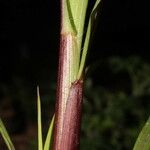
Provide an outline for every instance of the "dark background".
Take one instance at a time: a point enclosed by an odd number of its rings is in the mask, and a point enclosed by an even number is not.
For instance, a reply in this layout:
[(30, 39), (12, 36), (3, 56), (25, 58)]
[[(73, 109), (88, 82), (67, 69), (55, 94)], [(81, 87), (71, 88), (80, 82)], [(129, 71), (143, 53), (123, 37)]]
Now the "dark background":
[[(89, 54), (87, 63), (90, 67), (86, 81), (83, 113), (83, 119), (81, 137), (81, 149), (92, 150), (128, 150), (132, 148), (137, 137), (144, 123), (147, 119), (150, 113), (150, 104), (149, 100), (150, 96), (150, 77), (149, 51), (150, 46), (149, 29), (150, 25), (149, 20), (150, 9), (148, 7), (148, 1), (130, 0), (123, 1), (119, 0), (102, 1), (98, 24)], [(41, 0), (36, 1), (30, 0), (23, 0), (15, 1), (1, 0), (0, 3), (0, 68), (0, 116), (4, 121), (16, 145), (19, 150), (36, 149), (36, 86), (39, 85), (42, 99), (44, 132), (46, 132), (50, 118), (54, 112), (58, 57), (59, 43), (60, 16), (59, 1)], [(94, 4), (89, 0), (90, 8)], [(4, 143), (0, 142), (0, 150)]]

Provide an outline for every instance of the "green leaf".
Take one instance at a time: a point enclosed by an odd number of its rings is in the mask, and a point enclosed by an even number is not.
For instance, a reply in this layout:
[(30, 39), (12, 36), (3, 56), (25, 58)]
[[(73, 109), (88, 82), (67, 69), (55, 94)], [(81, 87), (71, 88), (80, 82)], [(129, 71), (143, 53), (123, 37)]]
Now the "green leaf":
[(71, 55), (68, 57), (70, 58), (69, 63), (71, 67), (66, 67), (69, 68), (71, 69), (68, 69), (70, 74), (70, 80), (68, 77), (69, 83), (70, 83), (74, 82), (77, 78), (78, 73), (79, 69), (80, 58), (81, 54), (81, 48), (83, 36), (84, 27), (86, 12), (89, 0), (63, 0), (61, 4), (62, 15), (61, 17), (62, 21), (61, 28), (61, 33), (67, 39), (68, 37), (67, 44), (69, 53), (67, 54)]
[(50, 146), (52, 142), (52, 135), (53, 131), (54, 121), (55, 116), (54, 114), (50, 124), (46, 138), (46, 140), (44, 146), (44, 150), (50, 150)]
[(7, 131), (0, 117), (0, 132), (9, 150), (15, 150), (14, 146)]
[[(78, 38), (79, 37), (82, 37), (84, 24), (85, 20), (85, 18), (88, 2), (90, 0), (64, 0), (62, 4), (62, 8), (63, 14), (62, 12), (63, 18), (62, 17), (63, 21), (63, 31), (66, 33), (71, 32), (75, 34), (75, 35), (79, 34)], [(81, 40), (80, 42), (82, 42)]]
[(133, 149), (134, 150), (150, 150), (150, 116), (149, 118), (142, 130), (140, 134), (139, 133), (139, 137), (138, 137)]
[(72, 25), (72, 27), (77, 36), (78, 48), (80, 50), (81, 50), (81, 46), (82, 42), (83, 32), (85, 20), (86, 12), (89, 0), (67, 0), (68, 8), (69, 19)]
[(37, 111), (38, 117), (37, 115), (38, 125), (38, 150), (43, 150), (43, 146), (42, 133), (42, 126), (41, 113), (41, 102), (40, 98), (39, 87), (37, 87)]
[(78, 78), (79, 80), (82, 75), (84, 69), (86, 58), (89, 45), (90, 39), (92, 38), (90, 38), (92, 33), (93, 27), (94, 24), (97, 18), (97, 14), (99, 9), (98, 9), (100, 5), (101, 0), (97, 0), (95, 3), (95, 4), (91, 12), (90, 16), (87, 30), (85, 39), (82, 53), (80, 64), (79, 70), (77, 78)]
[[(74, 31), (75, 34), (77, 34), (77, 31), (74, 18), (73, 15), (72, 8), (71, 7), (70, 0), (67, 0), (67, 7), (69, 18), (70, 23), (73, 31)], [(75, 7), (74, 6), (74, 8), (75, 8)]]

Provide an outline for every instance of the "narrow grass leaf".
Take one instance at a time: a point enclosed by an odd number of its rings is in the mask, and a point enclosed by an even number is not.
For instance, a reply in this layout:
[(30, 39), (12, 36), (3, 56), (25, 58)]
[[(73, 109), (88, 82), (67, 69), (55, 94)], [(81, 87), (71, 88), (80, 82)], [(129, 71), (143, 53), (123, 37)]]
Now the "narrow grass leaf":
[(9, 150), (15, 150), (14, 146), (7, 131), (0, 117), (0, 132)]
[(77, 31), (74, 18), (73, 15), (73, 13), (71, 7), (70, 0), (65, 1), (67, 2), (67, 7), (69, 18), (71, 25), (72, 28), (75, 34), (77, 34)]
[(52, 135), (53, 131), (54, 121), (55, 116), (54, 114), (50, 124), (46, 138), (46, 140), (44, 146), (44, 150), (50, 150), (50, 148), (52, 141)]
[(150, 150), (150, 116), (149, 118), (142, 130), (140, 134), (139, 133), (139, 137), (138, 137), (134, 147), (133, 150)]
[(41, 102), (40, 98), (39, 87), (37, 87), (37, 111), (38, 117), (37, 115), (38, 125), (38, 150), (43, 150), (43, 146), (42, 133), (42, 126), (41, 113)]
[(81, 79), (79, 78), (83, 75), (82, 74), (85, 64), (87, 53), (88, 48), (89, 46), (90, 38), (92, 33), (93, 27), (94, 24), (97, 19), (98, 10), (101, 0), (97, 0), (95, 3), (95, 4), (91, 12), (90, 16), (87, 30), (85, 39), (82, 53), (80, 64), (78, 75), (78, 77), (76, 78)]
[(88, 4), (88, 1), (90, 0), (67, 0), (67, 6), (69, 18), (69, 20), (71, 24), (72, 28), (74, 31), (74, 33), (76, 33), (78, 39), (77, 42), (78, 40), (79, 51), (81, 48), (82, 41), (83, 31), (85, 21), (85, 17)]

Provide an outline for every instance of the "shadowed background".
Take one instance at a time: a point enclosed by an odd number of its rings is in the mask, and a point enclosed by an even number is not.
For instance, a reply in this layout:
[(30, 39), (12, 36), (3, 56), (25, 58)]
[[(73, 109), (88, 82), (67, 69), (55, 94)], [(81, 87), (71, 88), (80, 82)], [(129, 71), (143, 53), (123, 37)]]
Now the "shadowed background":
[[(148, 20), (150, 12), (147, 1), (142, 2), (138, 0), (137, 1), (131, 0), (122, 1), (118, 0), (111, 0), (109, 1), (102, 1), (102, 6), (98, 24), (89, 54), (87, 64), (89, 68), (87, 75), (85, 86), (85, 91), (83, 111), (83, 119), (81, 135), (81, 150), (128, 150), (132, 149), (136, 138), (144, 123), (147, 119), (150, 113), (150, 71), (149, 56), (148, 52), (150, 47), (149, 29), (150, 25)], [(46, 132), (49, 122), (54, 111), (57, 67), (58, 63), (59, 38), (60, 18), (59, 2), (44, 0), (35, 1), (31, 0), (10, 1), (6, 0), (0, 0), (0, 42), (1, 40), (0, 49), (0, 116), (4, 121), (8, 130), (16, 145), (16, 149), (23, 150), (37, 149), (36, 128), (36, 86), (39, 85), (42, 100), (43, 114), (43, 120), (44, 132)], [(0, 136), (0, 149), (6, 149)], [(94, 4), (89, 0), (90, 8)]]

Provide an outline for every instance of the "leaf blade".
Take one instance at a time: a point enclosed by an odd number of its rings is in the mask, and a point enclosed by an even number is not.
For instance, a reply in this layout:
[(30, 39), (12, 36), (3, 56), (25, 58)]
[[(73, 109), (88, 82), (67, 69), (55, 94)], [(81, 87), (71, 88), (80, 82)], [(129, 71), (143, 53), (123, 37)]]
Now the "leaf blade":
[(42, 132), (42, 126), (41, 113), (41, 102), (40, 98), (39, 87), (37, 87), (37, 111), (38, 117), (37, 115), (38, 127), (38, 148), (39, 150), (43, 150), (43, 145)]
[(78, 46), (79, 51), (81, 51), (81, 47), (83, 35), (83, 32), (85, 21), (86, 12), (89, 0), (70, 0), (72, 4), (71, 3), (73, 12), (73, 17), (77, 32), (77, 36)]
[(80, 63), (79, 70), (78, 74), (77, 79), (81, 79), (79, 78), (83, 75), (82, 74), (85, 64), (86, 58), (89, 45), (90, 39), (90, 38), (92, 31), (93, 25), (96, 20), (96, 17), (98, 10), (101, 0), (96, 0), (95, 4), (91, 12), (88, 24), (88, 26), (85, 39), (83, 47), (82, 56), (81, 54), (81, 59)]
[(5, 143), (7, 146), (9, 150), (15, 150), (15, 148), (13, 144), (7, 131), (0, 117), (0, 132), (5, 142)]
[(54, 124), (55, 115), (53, 115), (50, 125), (48, 131), (45, 142), (44, 146), (44, 150), (49, 150), (50, 148), (52, 137), (53, 128)]
[(147, 121), (139, 135), (135, 144), (133, 150), (150, 150), (150, 117), (149, 117), (148, 121)]

